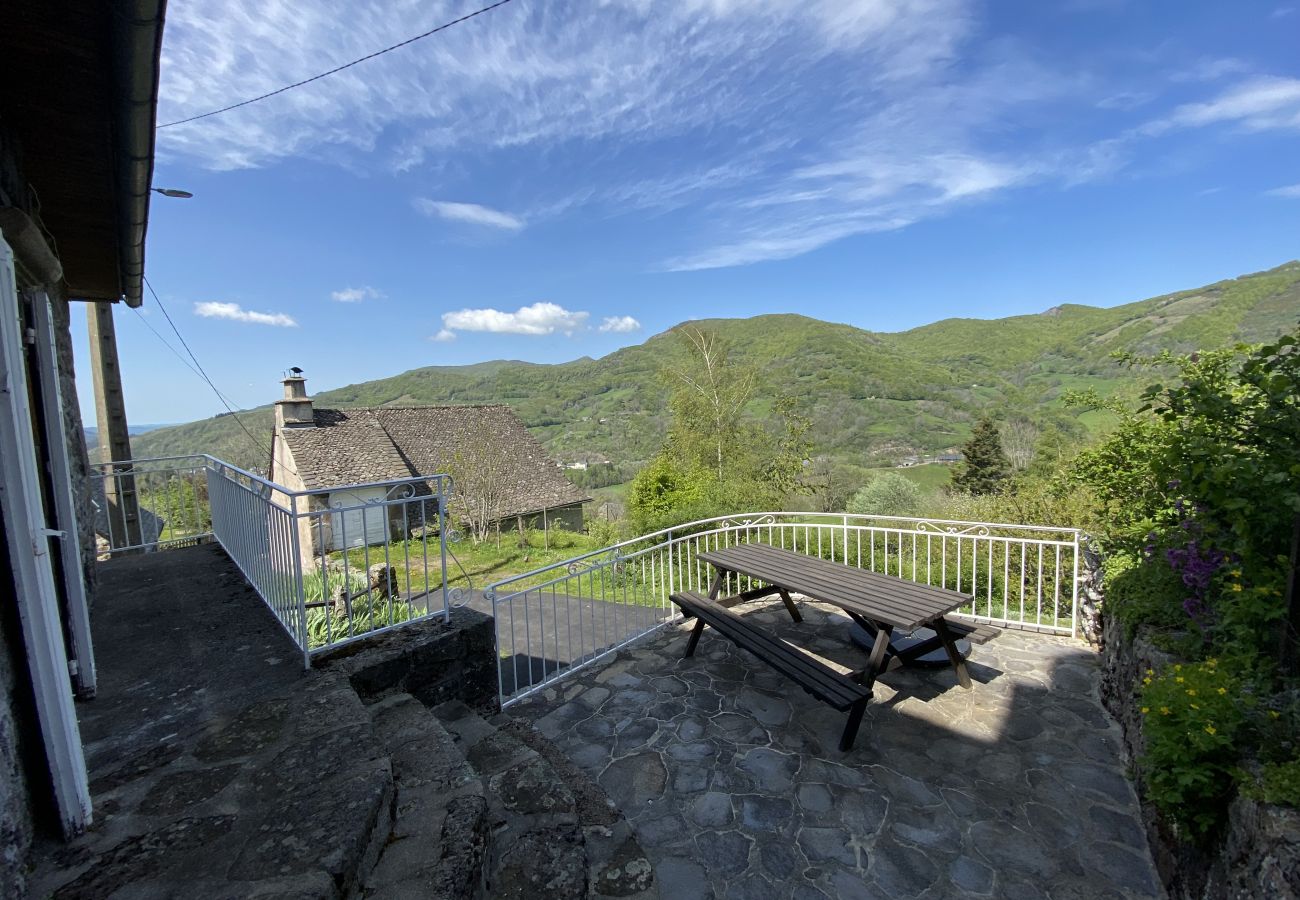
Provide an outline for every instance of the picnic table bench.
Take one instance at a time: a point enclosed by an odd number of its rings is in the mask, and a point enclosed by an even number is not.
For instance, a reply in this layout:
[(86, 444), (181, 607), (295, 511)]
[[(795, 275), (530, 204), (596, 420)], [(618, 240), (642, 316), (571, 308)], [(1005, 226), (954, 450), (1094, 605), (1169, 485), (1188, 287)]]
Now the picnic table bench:
[[(699, 553), (698, 558), (711, 564), (716, 572), (707, 596), (692, 591), (672, 594), (671, 601), (697, 620), (684, 655), (691, 657), (706, 624), (782, 673), (807, 692), (849, 715), (839, 749), (850, 749), (877, 677), (899, 666), (912, 664), (942, 647), (963, 689), (972, 687), (964, 658), (955, 644), (960, 636), (979, 643), (997, 634), (993, 628), (949, 621), (945, 615), (973, 600), (969, 595), (860, 569), (760, 543), (738, 545)], [(790, 594), (795, 593), (839, 607), (873, 639), (866, 667), (845, 675), (731, 610), (730, 606), (777, 593), (795, 623), (803, 620)], [(719, 596), (730, 575), (763, 583), (726, 598)], [(927, 626), (934, 633), (904, 648), (890, 645), (894, 633), (909, 634)]]

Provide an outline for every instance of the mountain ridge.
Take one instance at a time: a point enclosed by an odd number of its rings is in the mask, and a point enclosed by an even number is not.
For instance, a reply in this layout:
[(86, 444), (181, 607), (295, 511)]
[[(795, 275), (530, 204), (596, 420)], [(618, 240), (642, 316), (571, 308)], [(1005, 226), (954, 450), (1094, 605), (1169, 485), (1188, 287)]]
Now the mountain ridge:
[[(1113, 307), (1060, 304), (1045, 311), (996, 319), (950, 318), (898, 332), (877, 332), (792, 313), (772, 313), (748, 318), (691, 320), (595, 359), (587, 356), (554, 365), (495, 359), (463, 366), (422, 366), (385, 378), (338, 387), (313, 396), (321, 407), (500, 402), (511, 405), (552, 454), (562, 459), (605, 458), (631, 466), (647, 459), (659, 445), (667, 424), (667, 384), (658, 376), (662, 363), (682, 353), (672, 334), (687, 325), (717, 330), (730, 340), (736, 360), (758, 368), (760, 388), (751, 404), (753, 413), (764, 417), (777, 393), (795, 395), (814, 419), (814, 437), (823, 452), (860, 463), (886, 464), (899, 456), (945, 449), (963, 441), (974, 418), (984, 411), (1067, 424), (1078, 417), (1064, 410), (1060, 395), (1071, 389), (1095, 387), (1103, 393), (1134, 390), (1149, 379), (1111, 358), (1115, 350), (1147, 355), (1164, 349), (1178, 352), (1267, 339), (1295, 326), (1300, 314), (1300, 261), (1290, 261), (1275, 268)], [(226, 414), (148, 433), (132, 443), (136, 457), (208, 451), (237, 463), (260, 465), (267, 455)], [(253, 434), (270, 435), (270, 404), (239, 414)]]

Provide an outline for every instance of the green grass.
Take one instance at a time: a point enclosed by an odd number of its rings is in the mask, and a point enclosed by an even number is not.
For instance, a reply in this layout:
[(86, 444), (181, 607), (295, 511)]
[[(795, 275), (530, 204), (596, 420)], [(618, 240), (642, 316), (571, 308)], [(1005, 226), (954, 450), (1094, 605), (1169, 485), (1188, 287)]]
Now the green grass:
[[(526, 545), (522, 545), (517, 531), (502, 531), (499, 546), (495, 535), (478, 544), (468, 537), (448, 544), (448, 582), (450, 587), (471, 587), (480, 589), (493, 582), (566, 560), (600, 548), (590, 536), (552, 528), (548, 542), (539, 530), (526, 531)], [(430, 536), (427, 545), (420, 539), (395, 542), (389, 545), (349, 550), (346, 554), (349, 569), (364, 572), (368, 567), (383, 564), (392, 565), (397, 571), (398, 589), (407, 595), (440, 588), (442, 579), (440, 550), (436, 536)], [(330, 553), (331, 564), (341, 567), (344, 553)]]
[(947, 486), (950, 482), (953, 466), (938, 464), (924, 464), (915, 466), (900, 468), (895, 467), (871, 469), (867, 470), (870, 476), (883, 473), (897, 473), (912, 481), (925, 492), (934, 493)]

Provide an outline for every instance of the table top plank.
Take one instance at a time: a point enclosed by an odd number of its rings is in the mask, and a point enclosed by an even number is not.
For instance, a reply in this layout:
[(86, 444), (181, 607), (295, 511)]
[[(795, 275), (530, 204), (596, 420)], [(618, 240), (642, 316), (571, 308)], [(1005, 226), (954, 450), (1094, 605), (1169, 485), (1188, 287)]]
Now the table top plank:
[[(859, 604), (876, 604), (909, 611), (922, 620), (934, 614), (935, 598), (915, 598), (892, 590), (896, 578), (881, 584), (863, 582), (855, 579), (855, 583), (851, 583), (844, 578), (845, 567), (840, 564), (829, 564), (837, 569), (827, 569), (799, 566), (781, 559), (768, 559), (756, 558), (748, 554), (728, 554), (729, 565), (746, 566), (745, 573), (773, 583), (780, 582), (782, 587), (804, 593), (815, 591), (827, 591), (844, 601)], [(969, 602), (965, 597), (959, 603)]]
[[(866, 603), (877, 603), (909, 609), (921, 616), (932, 616), (936, 602), (963, 604), (970, 601), (969, 597), (949, 591), (911, 583), (893, 576), (882, 575), (763, 545), (747, 545), (730, 548), (722, 559), (731, 561), (723, 565), (741, 565), (760, 570), (773, 577), (798, 582), (792, 589), (798, 590), (804, 586), (832, 591), (844, 598)], [(780, 555), (763, 551), (765, 547), (769, 550), (776, 550)], [(924, 592), (912, 591), (912, 587), (922, 587)], [(761, 548), (750, 551), (747, 547)]]
[[(872, 572), (847, 565), (760, 544), (750, 544), (727, 548), (728, 557), (743, 558), (752, 564), (781, 569), (812, 578), (830, 578), (852, 590), (870, 594), (880, 594), (892, 598), (900, 598), (905, 602), (915, 602), (928, 609), (935, 601), (956, 592), (912, 582), (892, 575)], [(845, 580), (846, 572), (851, 578)]]
[[(837, 577), (842, 577), (845, 570), (862, 576), (862, 585), (888, 589), (891, 595), (921, 598), (924, 603), (931, 603), (937, 596), (956, 593), (966, 598), (969, 603), (972, 595), (911, 581), (889, 573), (879, 573), (836, 562), (829, 561), (765, 544), (736, 544), (724, 550), (745, 553), (749, 547), (763, 548), (756, 551), (763, 563), (769, 563), (781, 558), (789, 558), (793, 562), (806, 568), (824, 569)], [(774, 555), (766, 551), (778, 551)]]
[(702, 552), (697, 557), (720, 569), (752, 577), (845, 609), (904, 630), (914, 629), (971, 602), (972, 596), (947, 589), (920, 584), (893, 576), (868, 571), (760, 543), (749, 543)]

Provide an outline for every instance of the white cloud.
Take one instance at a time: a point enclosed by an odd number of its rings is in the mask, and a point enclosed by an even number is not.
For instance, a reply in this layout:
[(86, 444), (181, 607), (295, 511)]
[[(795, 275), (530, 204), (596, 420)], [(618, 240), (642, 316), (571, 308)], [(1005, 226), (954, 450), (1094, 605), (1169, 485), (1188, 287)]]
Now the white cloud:
[(513, 215), (478, 204), (458, 202), (440, 201), (419, 198), (413, 202), (417, 210), (428, 216), (435, 216), (452, 221), (507, 230), (520, 230), (525, 226), (524, 221)]
[(359, 288), (348, 287), (331, 293), (331, 297), (334, 301), (346, 303), (354, 303), (366, 300), (381, 299), (384, 295), (374, 287), (364, 286)]
[(456, 334), (452, 331), (446, 328), (442, 328), (430, 339), (439, 342), (449, 342), (456, 339)]
[(1267, 195), (1288, 198), (1300, 199), (1300, 183), (1277, 188), (1265, 192)]
[(598, 330), (602, 332), (625, 333), (636, 331), (642, 327), (641, 323), (633, 317), (628, 315), (605, 317), (600, 325)]
[(561, 332), (569, 336), (583, 327), (589, 317), (589, 313), (581, 311), (570, 311), (552, 302), (538, 302), (521, 308), (511, 313), (490, 308), (466, 309), (442, 314), (443, 328), (436, 339), (450, 340), (456, 331), (484, 332), (542, 336)]
[(297, 327), (297, 322), (285, 313), (267, 313), (245, 310), (238, 303), (209, 301), (194, 303), (194, 311), (197, 316), (208, 318), (218, 318), (249, 323), (283, 327)]
[(1139, 129), (1141, 135), (1156, 136), (1174, 129), (1203, 127), (1215, 124), (1233, 124), (1250, 131), (1260, 131), (1276, 129), (1300, 129), (1300, 79), (1269, 76), (1263, 76), (1240, 83), (1208, 101), (1184, 104), (1176, 108), (1170, 115), (1151, 122)]
[[(421, 198), (413, 202), (424, 215), (511, 233), (561, 214), (614, 215), (684, 212), (672, 231), (682, 241), (665, 268), (698, 269), (788, 258), (854, 235), (897, 229), (1034, 184), (1068, 187), (1122, 170), (1142, 140), (1172, 130), (1220, 123), (1242, 130), (1300, 127), (1294, 79), (1256, 77), (1245, 60), (1145, 51), (1117, 60), (1129, 47), (1046, 50), (989, 29), (989, 5), (969, 0), (602, 0), (598, 3), (510, 4), (431, 39), (254, 105), (159, 133), (159, 156), (217, 169), (268, 166), (287, 158), (306, 157), (357, 168), (437, 171), (440, 196), (475, 196), (469, 174), (488, 171), (510, 190), (507, 211), (473, 203)], [(359, 57), (464, 11), (450, 0), (322, 0), (305, 6), (284, 0), (213, 0), (170, 9), (159, 114), (164, 123), (295, 82), (337, 61)], [(1164, 93), (1175, 84), (1200, 100), (1170, 110)], [(1136, 107), (1151, 110), (1147, 126), (1131, 128)]]
[[(256, 167), (298, 155), (330, 159), (380, 154), (388, 166), (412, 167), (456, 149), (514, 148), (611, 137), (639, 141), (686, 134), (693, 128), (769, 121), (771, 106), (787, 102), (801, 81), (811, 86), (819, 62), (839, 60), (857, 84), (886, 84), (916, 77), (948, 62), (974, 26), (973, 0), (609, 0), (599, 3), (509, 5), (420, 43), (247, 107), (159, 132), (160, 151), (218, 169)], [(158, 118), (164, 124), (266, 92), (409, 37), (413, 32), (464, 13), (463, 5), (446, 0), (377, 0), (359, 7), (345, 0), (322, 0), (305, 6), (288, 0), (215, 0), (180, 4), (169, 10)]]

